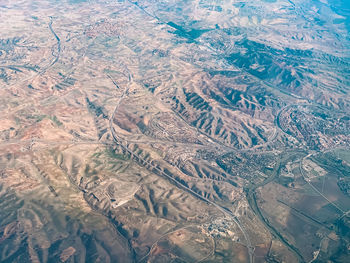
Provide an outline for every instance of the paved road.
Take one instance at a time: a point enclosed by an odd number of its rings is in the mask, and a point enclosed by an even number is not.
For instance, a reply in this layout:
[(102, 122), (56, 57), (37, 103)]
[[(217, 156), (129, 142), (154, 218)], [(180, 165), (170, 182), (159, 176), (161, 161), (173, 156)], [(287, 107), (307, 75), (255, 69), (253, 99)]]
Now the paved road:
[(30, 147), (34, 145), (35, 143), (39, 143), (48, 145), (52, 146), (63, 145), (73, 145), (92, 144), (110, 145), (114, 145), (114, 143), (108, 142), (87, 140), (85, 141), (77, 141), (73, 140), (63, 141), (58, 141), (39, 139), (35, 139), (23, 140), (17, 139), (19, 140), (0, 141), (0, 147), (4, 146), (15, 145), (28, 145), (28, 143)]
[(200, 199), (215, 207), (224, 214), (230, 217), (236, 224), (245, 237), (246, 242), (246, 246), (248, 250), (249, 256), (249, 262), (252, 263), (254, 262), (253, 254), (254, 256), (254, 248), (251, 243), (249, 236), (243, 226), (238, 217), (229, 210), (202, 196), (188, 187), (184, 185), (168, 174), (163, 171), (153, 164), (132, 151), (124, 145), (113, 127), (113, 122), (120, 103), (128, 92), (128, 89), (125, 89), (122, 95), (118, 101), (116, 106), (110, 119), (109, 120), (109, 124), (111, 133), (115, 142), (119, 145), (127, 152), (141, 163), (141, 165), (145, 165), (152, 167), (152, 171), (157, 173), (167, 178), (171, 181), (176, 185), (195, 196)]

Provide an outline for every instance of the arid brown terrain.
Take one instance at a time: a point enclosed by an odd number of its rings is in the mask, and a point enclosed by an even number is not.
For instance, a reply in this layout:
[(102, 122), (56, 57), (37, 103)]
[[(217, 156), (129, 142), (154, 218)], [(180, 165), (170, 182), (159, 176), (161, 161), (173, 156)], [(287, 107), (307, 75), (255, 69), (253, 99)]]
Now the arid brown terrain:
[(182, 1), (126, 1), (46, 0), (40, 1), (0, 0), (0, 262), (350, 262), (350, 42), (347, 24), (332, 6), (332, 1), (267, 1), (204, 0)]

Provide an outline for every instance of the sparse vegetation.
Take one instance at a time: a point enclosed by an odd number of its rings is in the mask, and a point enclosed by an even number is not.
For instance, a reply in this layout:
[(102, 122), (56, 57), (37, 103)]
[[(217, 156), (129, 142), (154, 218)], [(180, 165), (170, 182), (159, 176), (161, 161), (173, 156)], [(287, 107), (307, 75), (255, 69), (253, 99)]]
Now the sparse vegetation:
[(349, 40), (346, 16), (349, 10), (338, 6), (344, 1), (210, 1), (204, 0), (140, 1), (49, 1), (1, 1), (0, 78), (0, 262), (235, 262), (349, 262), (350, 156)]

